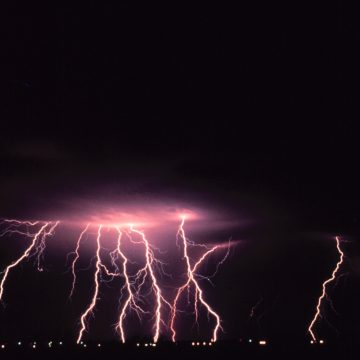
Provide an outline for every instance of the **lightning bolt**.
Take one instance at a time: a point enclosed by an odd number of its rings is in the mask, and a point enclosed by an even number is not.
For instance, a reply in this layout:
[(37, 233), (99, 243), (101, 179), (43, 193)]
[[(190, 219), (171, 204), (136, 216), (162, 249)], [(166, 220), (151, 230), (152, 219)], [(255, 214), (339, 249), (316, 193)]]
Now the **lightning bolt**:
[(117, 252), (122, 259), (123, 263), (122, 262), (123, 268), (123, 272), (125, 279), (125, 285), (128, 295), (126, 299), (125, 303), (120, 313), (119, 319), (118, 323), (117, 328), (120, 332), (121, 339), (124, 344), (125, 342), (125, 333), (123, 325), (124, 320), (126, 316), (126, 312), (131, 303), (135, 304), (134, 297), (133, 293), (132, 292), (130, 281), (127, 269), (127, 264), (128, 260), (126, 256), (124, 254), (121, 249), (121, 241), (122, 233), (120, 229), (121, 228), (117, 228), (118, 232), (117, 247)]
[(82, 315), (80, 320), (81, 324), (81, 327), (78, 336), (77, 340), (77, 344), (79, 344), (82, 338), (83, 334), (86, 329), (86, 324), (89, 314), (92, 314), (94, 307), (95, 307), (98, 296), (99, 290), (99, 285), (101, 269), (101, 262), (100, 253), (101, 247), (100, 242), (102, 225), (99, 225), (98, 230), (96, 242), (97, 243), (96, 258), (96, 270), (94, 274), (94, 291), (93, 296), (91, 302), (88, 307)]
[(72, 285), (71, 290), (69, 295), (69, 299), (71, 299), (74, 291), (76, 280), (76, 276), (75, 267), (80, 255), (79, 256), (80, 243), (83, 237), (88, 229), (90, 225), (91, 224), (87, 224), (87, 225), (82, 231), (79, 236), (77, 241), (75, 250), (72, 254), (76, 255), (75, 256), (73, 259), (71, 266), (73, 280), (72, 281)]
[(322, 317), (321, 312), (321, 305), (323, 301), (327, 296), (327, 294), (326, 290), (328, 285), (335, 280), (338, 272), (343, 262), (344, 256), (344, 254), (340, 246), (340, 240), (338, 236), (335, 237), (336, 243), (336, 247), (339, 254), (339, 259), (333, 271), (332, 272), (331, 277), (324, 281), (322, 285), (322, 292), (318, 300), (315, 314), (308, 328), (308, 332), (309, 332), (313, 341), (316, 342), (317, 338), (313, 330), (313, 328), (316, 323), (318, 319)]
[(162, 306), (162, 302), (164, 302), (168, 305), (171, 306), (163, 297), (159, 286), (155, 274), (153, 267), (155, 260), (154, 254), (146, 237), (144, 232), (135, 229), (133, 225), (130, 226), (130, 231), (135, 233), (139, 235), (145, 247), (145, 256), (146, 262), (144, 270), (149, 274), (151, 281), (151, 286), (156, 298), (154, 334), (153, 339), (154, 343), (157, 343), (160, 333), (160, 324), (162, 323), (161, 310)]
[[(0, 283), (0, 302), (3, 296), (4, 290), (4, 286), (10, 271), (21, 263), (25, 259), (37, 253), (38, 265), (38, 270), (42, 270), (39, 266), (40, 262), (40, 258), (45, 248), (45, 240), (47, 236), (51, 235), (54, 231), (59, 222), (57, 221), (51, 226), (49, 230), (45, 231), (51, 224), (51, 222), (45, 222), (41, 227), (38, 232), (36, 232), (29, 246), (25, 250), (19, 258), (6, 267), (3, 272), (3, 276)], [(5, 220), (6, 222), (13, 223), (17, 226), (19, 225), (34, 226), (38, 224), (38, 222), (30, 222), (26, 221), (22, 222), (17, 220)], [(8, 228), (5, 232), (12, 232), (14, 231)], [(34, 248), (35, 250), (34, 254), (30, 254)], [(24, 233), (16, 229), (15, 232)], [(30, 235), (27, 231), (26, 236)]]
[[(172, 310), (170, 323), (170, 327), (172, 334), (172, 341), (175, 342), (176, 340), (175, 319), (176, 321), (177, 305), (179, 300), (184, 290), (189, 288), (192, 283), (195, 289), (195, 300), (194, 307), (196, 323), (199, 315), (198, 302), (206, 308), (207, 312), (213, 316), (215, 320), (215, 325), (213, 329), (211, 342), (217, 341), (218, 333), (219, 329), (222, 329), (221, 324), (221, 318), (206, 301), (204, 298), (203, 292), (196, 278), (196, 270), (207, 257), (218, 249), (220, 246), (215, 246), (207, 250), (193, 266), (191, 266), (190, 258), (188, 252), (188, 246), (191, 244), (186, 237), (184, 227), (185, 221), (185, 217), (183, 217), (177, 234), (182, 241), (183, 247), (183, 253), (187, 268), (187, 282), (178, 288), (172, 306)], [(223, 262), (227, 255), (222, 261)]]
[(128, 272), (128, 260), (121, 248), (122, 233), (119, 227), (116, 227), (117, 232), (118, 230), (117, 246), (116, 250), (118, 255), (122, 258), (122, 272), (125, 279), (125, 283), (122, 289), (122, 292), (125, 288), (127, 292), (127, 297), (123, 306), (120, 312), (118, 324), (117, 323), (116, 327), (120, 333), (121, 341), (125, 344), (125, 332), (123, 323), (126, 317), (127, 312), (128, 308), (134, 310), (137, 314), (140, 319), (140, 313), (145, 313), (141, 306), (138, 305), (136, 296), (133, 292), (131, 284), (130, 276)]

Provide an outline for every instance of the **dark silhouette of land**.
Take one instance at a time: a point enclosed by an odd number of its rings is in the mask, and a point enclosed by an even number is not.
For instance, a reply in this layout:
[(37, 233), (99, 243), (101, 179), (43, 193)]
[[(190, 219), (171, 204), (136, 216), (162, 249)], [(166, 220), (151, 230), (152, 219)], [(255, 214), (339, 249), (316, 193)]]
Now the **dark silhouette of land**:
[(302, 343), (283, 343), (260, 345), (256, 342), (250, 344), (248, 343), (224, 341), (211, 345), (201, 343), (197, 346), (190, 343), (182, 343), (174, 344), (166, 342), (164, 343), (158, 343), (156, 347), (144, 342), (138, 344), (134, 343), (125, 345), (114, 343), (86, 343), (86, 348), (82, 345), (54, 345), (50, 348), (47, 344), (37, 344), (34, 349), (32, 343), (19, 346), (16, 344), (7, 344), (6, 349), (1, 349), (0, 359), (65, 359), (69, 358), (74, 359), (104, 359), (119, 358), (126, 359), (130, 358), (141, 359), (180, 359), (184, 360), (195, 359), (250, 359), (252, 360), (261, 359), (332, 359), (337, 358), (342, 359), (351, 358), (357, 354), (356, 344), (318, 344), (314, 345)]

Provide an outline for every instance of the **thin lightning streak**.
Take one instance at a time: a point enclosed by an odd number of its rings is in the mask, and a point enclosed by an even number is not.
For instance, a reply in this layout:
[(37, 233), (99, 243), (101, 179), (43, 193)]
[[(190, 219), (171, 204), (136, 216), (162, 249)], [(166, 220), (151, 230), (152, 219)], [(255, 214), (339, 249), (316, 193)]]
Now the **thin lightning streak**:
[(58, 226), (59, 222), (60, 221), (56, 221), (52, 227), (48, 230), (44, 231), (43, 235), (40, 238), (39, 244), (36, 247), (36, 253), (33, 255), (36, 255), (37, 261), (37, 270), (42, 273), (43, 269), (40, 265), (42, 257), (43, 259), (45, 248), (46, 250), (46, 240), (47, 236), (52, 235), (56, 227)]
[(71, 299), (74, 291), (76, 280), (76, 276), (75, 267), (78, 260), (80, 256), (79, 253), (80, 243), (84, 235), (88, 229), (90, 224), (87, 224), (87, 226), (85, 228), (80, 234), (79, 239), (78, 237), (76, 248), (74, 252), (75, 256), (73, 260), (71, 265), (72, 273), (72, 277), (73, 277), (71, 290), (69, 295), (69, 299)]
[(103, 269), (106, 275), (112, 278), (111, 281), (114, 277), (118, 277), (122, 275), (117, 272), (111, 272), (102, 262), (100, 265), (101, 269)]
[[(203, 261), (211, 254), (221, 246), (217, 245), (213, 247), (205, 252), (195, 264), (192, 269), (192, 273), (194, 273)], [(189, 262), (188, 266), (190, 264)]]
[(249, 318), (253, 318), (255, 314), (255, 312), (256, 310), (263, 301), (263, 297), (261, 297), (257, 302), (256, 304), (252, 306), (249, 314)]
[(28, 258), (32, 250), (37, 244), (39, 238), (42, 233), (44, 232), (46, 228), (49, 224), (50, 223), (46, 222), (35, 235), (31, 243), (21, 256), (15, 261), (11, 264), (5, 269), (4, 274), (1, 280), (0, 287), (0, 302), (1, 300), (3, 295), (5, 282), (11, 269), (14, 268), (26, 258)]
[(313, 341), (316, 342), (317, 338), (313, 330), (313, 328), (319, 317), (321, 317), (321, 310), (320, 310), (323, 299), (327, 297), (326, 288), (328, 284), (334, 281), (341, 265), (343, 263), (344, 255), (343, 251), (341, 250), (339, 237), (335, 236), (336, 242), (336, 244), (337, 250), (340, 256), (338, 261), (336, 264), (336, 266), (333, 271), (330, 278), (324, 281), (322, 285), (322, 291), (321, 295), (318, 300), (316, 308), (316, 312), (309, 326), (308, 331), (309, 332), (311, 336)]
[[(28, 228), (31, 226), (35, 226), (35, 225), (39, 224), (39, 221), (33, 221), (35, 222), (27, 221), (22, 221), (10, 219), (4, 219), (4, 220), (0, 222), (1, 226), (3, 224), (9, 224), (5, 230), (4, 230), (0, 233), (0, 237), (2, 237), (9, 234), (11, 235), (15, 234), (19, 234), (28, 237), (33, 237), (36, 235), (31, 233), (30, 233)], [(24, 227), (22, 226), (26, 226), (26, 232), (19, 229), (19, 227)]]
[(38, 224), (40, 222), (38, 221), (33, 221), (35, 222), (25, 220), (25, 221), (18, 220), (14, 219), (4, 219), (3, 222), (12, 223), (16, 223), (18, 225), (28, 225), (33, 226)]
[(182, 286), (178, 290), (174, 299), (172, 306), (172, 311), (170, 324), (170, 328), (172, 332), (172, 341), (175, 342), (176, 340), (176, 331), (174, 325), (176, 316), (177, 308), (177, 304), (182, 293), (187, 287), (188, 290), (192, 282), (195, 288), (195, 318), (197, 323), (199, 314), (198, 313), (198, 303), (199, 301), (216, 320), (216, 324), (213, 330), (212, 339), (213, 342), (217, 341), (217, 334), (219, 329), (221, 329), (221, 321), (220, 317), (210, 306), (204, 299), (203, 292), (195, 278), (195, 272), (196, 270), (204, 260), (207, 256), (214, 252), (219, 246), (215, 246), (205, 252), (195, 264), (193, 267), (191, 267), (189, 254), (188, 253), (188, 242), (186, 238), (184, 227), (185, 217), (183, 217), (178, 231), (178, 236), (182, 239), (183, 245), (184, 257), (186, 261), (187, 269), (187, 282)]
[(96, 304), (97, 299), (99, 290), (99, 277), (101, 270), (101, 266), (100, 251), (101, 249), (100, 242), (102, 225), (100, 225), (98, 229), (97, 239), (96, 240), (97, 244), (96, 257), (96, 270), (94, 276), (94, 281), (95, 287), (93, 296), (90, 304), (84, 313), (82, 314), (81, 319), (81, 328), (79, 332), (77, 340), (77, 344), (79, 344), (82, 338), (83, 334), (83, 333), (86, 329), (86, 321), (89, 314), (91, 314)]

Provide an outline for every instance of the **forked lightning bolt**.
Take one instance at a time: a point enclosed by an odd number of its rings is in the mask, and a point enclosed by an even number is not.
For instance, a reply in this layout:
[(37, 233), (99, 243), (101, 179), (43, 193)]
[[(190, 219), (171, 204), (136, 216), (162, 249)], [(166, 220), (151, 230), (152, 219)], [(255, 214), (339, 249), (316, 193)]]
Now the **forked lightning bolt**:
[[(222, 329), (220, 316), (216, 313), (212, 307), (208, 304), (204, 298), (203, 292), (196, 278), (196, 271), (203, 261), (220, 246), (215, 246), (207, 250), (193, 266), (191, 265), (190, 258), (188, 251), (189, 243), (186, 236), (184, 228), (185, 216), (182, 219), (178, 232), (178, 235), (182, 241), (183, 249), (183, 254), (186, 262), (187, 274), (187, 280), (177, 291), (172, 306), (172, 310), (170, 324), (172, 335), (172, 341), (175, 342), (177, 333), (176, 334), (175, 323), (177, 311), (177, 306), (180, 298), (184, 290), (189, 288), (192, 283), (195, 289), (195, 296), (194, 309), (196, 322), (198, 319), (199, 315), (198, 302), (205, 307), (208, 313), (212, 315), (215, 320), (215, 325), (212, 332), (212, 337), (211, 341), (217, 341), (218, 333), (219, 329)], [(224, 261), (228, 254), (228, 251), (224, 258), (221, 262)]]
[(116, 252), (120, 257), (122, 261), (122, 272), (124, 276), (125, 282), (121, 290), (122, 291), (126, 290), (127, 296), (124, 304), (121, 309), (118, 322), (115, 328), (119, 331), (122, 343), (125, 343), (126, 339), (124, 323), (127, 313), (129, 309), (134, 311), (141, 320), (141, 314), (147, 313), (138, 302), (139, 302), (139, 298), (137, 294), (133, 291), (132, 287), (133, 283), (129, 274), (128, 267), (128, 259), (125, 255), (121, 247), (122, 245), (122, 238), (123, 234), (120, 227), (116, 227), (118, 232), (117, 245)]
[(331, 275), (331, 277), (324, 281), (322, 285), (322, 292), (318, 300), (315, 314), (308, 328), (308, 332), (310, 333), (312, 340), (312, 341), (316, 342), (317, 338), (315, 333), (313, 329), (318, 319), (322, 317), (321, 312), (321, 306), (323, 301), (327, 296), (327, 286), (336, 279), (337, 274), (340, 268), (344, 258), (344, 254), (340, 246), (340, 241), (339, 237), (335, 236), (337, 250), (339, 254), (339, 259)]
[(140, 235), (145, 248), (145, 267), (141, 271), (145, 270), (145, 276), (149, 275), (151, 282), (151, 287), (155, 295), (156, 300), (155, 311), (155, 319), (153, 340), (155, 344), (158, 341), (160, 333), (160, 326), (165, 323), (162, 319), (162, 315), (161, 311), (163, 303), (170, 307), (170, 311), (172, 309), (171, 305), (162, 295), (155, 273), (154, 264), (160, 261), (155, 258), (155, 257), (152, 249), (146, 237), (144, 232), (137, 230), (132, 226), (130, 226), (130, 231)]
[[(45, 240), (47, 236), (52, 235), (55, 229), (59, 222), (58, 221), (54, 223), (49, 222), (45, 222), (38, 231), (34, 235), (32, 240), (29, 246), (25, 250), (19, 258), (6, 267), (2, 274), (3, 274), (0, 284), (0, 300), (1, 302), (4, 292), (4, 286), (10, 271), (21, 263), (24, 259), (28, 258), (36, 254), (37, 258), (38, 270), (42, 272), (42, 268), (40, 268), (40, 258), (42, 255), (45, 248)], [(18, 226), (22, 225), (29, 226), (35, 226), (40, 222), (32, 222), (26, 221), (22, 222), (17, 220), (6, 220), (4, 221), (10, 223), (10, 226), (1, 234), (3, 235), (7, 233), (17, 233), (24, 234), (30, 236), (28, 231), (25, 233), (18, 229)], [(11, 226), (15, 224), (15, 231)], [(34, 254), (30, 253), (34, 250)], [(49, 227), (48, 231), (46, 229)]]
[(125, 342), (125, 336), (124, 321), (129, 307), (135, 311), (139, 317), (139, 312), (145, 313), (144, 311), (136, 302), (136, 298), (133, 292), (127, 266), (128, 260), (121, 248), (122, 233), (119, 226), (117, 229), (118, 233), (117, 246), (117, 254), (121, 257), (123, 274), (125, 279), (125, 283), (122, 289), (126, 289), (127, 295), (125, 302), (121, 310), (118, 323), (116, 327), (120, 333), (121, 339), (124, 344)]

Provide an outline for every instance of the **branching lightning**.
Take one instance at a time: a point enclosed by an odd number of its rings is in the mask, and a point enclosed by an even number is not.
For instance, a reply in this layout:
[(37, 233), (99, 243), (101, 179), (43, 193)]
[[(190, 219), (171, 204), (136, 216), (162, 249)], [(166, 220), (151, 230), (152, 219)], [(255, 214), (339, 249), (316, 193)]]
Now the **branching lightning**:
[[(5, 269), (2, 273), (3, 275), (0, 284), (0, 300), (1, 302), (4, 292), (4, 286), (7, 279), (10, 271), (21, 263), (24, 259), (37, 255), (37, 267), (40, 272), (42, 269), (40, 266), (40, 260), (45, 248), (45, 240), (47, 236), (52, 235), (55, 229), (59, 223), (58, 221), (53, 223), (49, 222), (45, 222), (37, 232), (33, 236), (33, 238), (30, 244), (25, 250), (20, 257), (9, 265)], [(25, 233), (19, 230), (19, 226), (23, 225), (27, 227), (30, 226), (35, 226), (40, 222), (32, 222), (26, 221), (22, 222), (17, 220), (4, 220), (11, 225), (1, 234), (4, 235), (7, 233), (19, 233), (27, 236), (31, 236), (28, 230)], [(11, 227), (15, 225), (15, 230)], [(33, 249), (34, 251), (32, 255)]]
[(129, 273), (128, 272), (128, 260), (121, 248), (122, 233), (119, 227), (117, 227), (118, 235), (117, 242), (117, 246), (116, 250), (118, 255), (121, 257), (123, 274), (125, 279), (125, 283), (123, 287), (122, 286), (122, 291), (126, 289), (127, 295), (125, 302), (120, 312), (119, 319), (118, 323), (116, 327), (120, 334), (122, 343), (125, 343), (125, 338), (124, 320), (125, 320), (128, 308), (136, 312), (139, 318), (141, 313), (144, 314), (145, 312), (140, 305), (137, 304), (137, 299), (132, 289), (132, 287)]
[[(204, 291), (200, 286), (200, 280), (206, 280), (210, 282), (212, 277), (216, 275), (219, 267), (226, 259), (229, 253), (230, 241), (225, 255), (216, 265), (215, 273), (208, 276), (198, 273), (200, 266), (216, 251), (225, 245), (212, 245), (197, 244), (187, 239), (184, 227), (186, 218), (182, 216), (176, 239), (176, 245), (181, 250), (186, 267), (186, 282), (179, 287), (175, 287), (175, 295), (173, 299), (167, 299), (164, 295), (161, 282), (164, 275), (173, 278), (165, 271), (167, 264), (159, 258), (158, 254), (166, 254), (152, 244), (143, 230), (132, 224), (122, 225), (104, 223), (96, 225), (89, 223), (82, 228), (76, 240), (74, 250), (67, 255), (72, 257), (69, 268), (71, 275), (71, 284), (68, 298), (72, 299), (76, 288), (77, 280), (77, 266), (81, 256), (80, 251), (84, 238), (92, 235), (90, 228), (97, 226), (96, 239), (96, 249), (94, 258), (95, 266), (92, 281), (92, 294), (89, 303), (80, 316), (76, 342), (80, 344), (89, 328), (89, 321), (95, 312), (101, 289), (101, 283), (118, 279), (120, 285), (118, 317), (115, 327), (122, 343), (126, 343), (127, 337), (126, 318), (132, 312), (141, 320), (146, 316), (150, 317), (152, 328), (152, 343), (158, 343), (160, 336), (171, 336), (172, 341), (176, 341), (177, 335), (175, 324), (178, 317), (183, 311), (179, 309), (179, 300), (187, 289), (189, 304), (191, 287), (194, 291), (194, 306), (195, 324), (199, 322), (200, 306), (205, 308), (208, 316), (213, 318), (215, 323), (212, 329), (212, 342), (216, 341), (221, 328), (221, 318), (205, 299)], [(44, 271), (41, 265), (46, 245), (46, 241), (49, 236), (53, 235), (60, 221), (22, 221), (14, 219), (8, 219), (0, 222), (1, 229), (0, 236), (11, 236), (16, 235), (31, 239), (30, 243), (21, 255), (3, 270), (0, 283), (0, 302), (4, 295), (6, 281), (11, 271), (26, 259), (35, 258), (35, 265), (38, 271)], [(115, 249), (111, 251), (101, 244), (106, 240), (105, 229), (117, 233)], [(125, 242), (135, 249), (137, 254), (141, 254), (141, 265), (131, 259), (125, 249)], [(204, 250), (196, 262), (192, 260), (188, 249), (192, 247), (197, 247)], [(106, 251), (110, 258), (110, 267), (102, 259), (102, 254)]]
[(318, 320), (318, 319), (322, 317), (321, 312), (321, 306), (324, 299), (327, 298), (327, 286), (337, 278), (337, 274), (343, 262), (344, 256), (344, 254), (340, 246), (340, 240), (338, 236), (335, 237), (336, 243), (336, 247), (339, 254), (339, 259), (333, 271), (332, 272), (331, 277), (324, 281), (322, 285), (322, 292), (318, 300), (315, 314), (308, 328), (308, 332), (310, 333), (312, 340), (312, 341), (316, 342), (317, 338), (313, 328)]
[(149, 277), (151, 280), (151, 288), (154, 294), (156, 299), (156, 303), (154, 317), (155, 319), (153, 340), (155, 344), (158, 340), (160, 335), (160, 328), (161, 324), (165, 324), (162, 318), (162, 304), (167, 305), (172, 311), (172, 306), (163, 296), (161, 290), (159, 286), (154, 267), (156, 264), (160, 265), (160, 269), (164, 263), (155, 258), (154, 252), (149, 242), (146, 237), (144, 232), (137, 230), (131, 225), (130, 227), (130, 231), (139, 235), (144, 245), (145, 249), (145, 267), (139, 271), (144, 274), (143, 280), (140, 284), (139, 288), (141, 288), (143, 284), (146, 277)]
[[(211, 342), (216, 342), (222, 329), (222, 320), (219, 314), (209, 302), (201, 285), (202, 280), (210, 282), (229, 255), (230, 243), (213, 245), (196, 243), (188, 238), (185, 231), (186, 216), (182, 216), (175, 238), (177, 249), (181, 252), (185, 270), (180, 286), (172, 288), (174, 294), (169, 300), (162, 288), (163, 275), (173, 277), (165, 272), (167, 265), (158, 254), (165, 254), (149, 240), (144, 230), (132, 224), (122, 225), (109, 223), (97, 224), (89, 223), (80, 230), (74, 249), (69, 255), (73, 256), (69, 269), (71, 273), (71, 285), (68, 299), (73, 298), (77, 282), (77, 266), (81, 256), (80, 251), (84, 238), (94, 235), (88, 230), (94, 227), (98, 228), (95, 234), (96, 247), (95, 256), (92, 257), (91, 266), (95, 263), (95, 268), (92, 277), (92, 293), (89, 303), (80, 316), (76, 342), (81, 343), (89, 327), (89, 320), (94, 315), (99, 297), (102, 283), (117, 280), (119, 285), (118, 312), (115, 328), (122, 343), (127, 341), (127, 325), (129, 313), (134, 313), (140, 321), (148, 317), (151, 322), (151, 335), (154, 345), (163, 336), (169, 336), (174, 343), (179, 339), (177, 324), (181, 315), (187, 312), (180, 307), (185, 297), (187, 306), (191, 306), (195, 324), (199, 327), (202, 310), (206, 313), (208, 320), (211, 325)], [(0, 302), (3, 299), (10, 273), (24, 261), (34, 258), (35, 267), (39, 272), (43, 271), (42, 262), (48, 238), (54, 235), (60, 221), (34, 221), (11, 219), (0, 220), (0, 237), (24, 237), (29, 243), (25, 250), (0, 272)], [(335, 284), (341, 276), (339, 272), (344, 260), (344, 253), (341, 248), (341, 240), (336, 236), (336, 247), (339, 257), (330, 277), (322, 283), (322, 291), (317, 301), (315, 313), (307, 329), (314, 344), (318, 339), (314, 329), (317, 323), (323, 316), (321, 310), (325, 299), (333, 306), (328, 295), (328, 289), (331, 283)], [(202, 265), (216, 252), (224, 248), (228, 249), (223, 257), (215, 263), (215, 272), (210, 275), (205, 275), (200, 272)], [(106, 241), (105, 229), (116, 234), (116, 246), (111, 251), (101, 243)], [(127, 244), (139, 255), (141, 265), (129, 256)], [(249, 317), (253, 318), (257, 308), (263, 300), (262, 297), (251, 309)], [(102, 254), (106, 252), (111, 262), (102, 261)]]
[[(178, 232), (178, 237), (182, 240), (184, 258), (186, 262), (187, 274), (187, 281), (177, 290), (176, 295), (173, 301), (172, 308), (170, 326), (172, 334), (172, 341), (175, 342), (177, 334), (176, 332), (175, 325), (176, 315), (178, 310), (177, 307), (179, 300), (184, 290), (189, 289), (191, 284), (195, 287), (195, 295), (194, 310), (196, 322), (198, 321), (199, 313), (199, 309), (198, 307), (199, 303), (205, 307), (208, 313), (214, 317), (215, 321), (215, 325), (213, 329), (211, 341), (215, 342), (217, 339), (219, 329), (222, 329), (221, 324), (221, 318), (206, 301), (204, 298), (203, 292), (196, 278), (196, 271), (203, 261), (220, 246), (215, 246), (207, 250), (193, 266), (191, 266), (190, 257), (188, 252), (188, 248), (191, 244), (187, 239), (184, 228), (185, 220), (185, 216), (183, 216)], [(224, 261), (228, 254), (228, 251), (227, 253), (221, 263)]]

